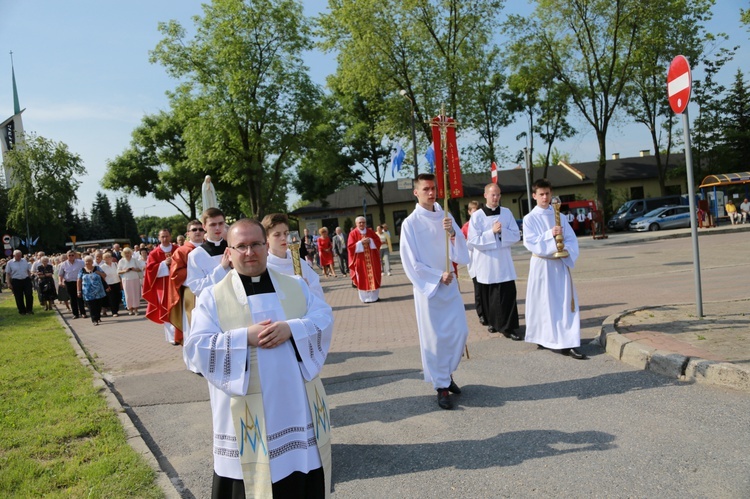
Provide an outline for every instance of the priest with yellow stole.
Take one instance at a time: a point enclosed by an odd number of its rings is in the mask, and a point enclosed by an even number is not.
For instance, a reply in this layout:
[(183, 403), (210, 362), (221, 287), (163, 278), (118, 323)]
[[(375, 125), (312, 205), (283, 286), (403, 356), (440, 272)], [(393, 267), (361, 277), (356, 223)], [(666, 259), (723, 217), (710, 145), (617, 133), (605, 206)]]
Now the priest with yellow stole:
[(322, 497), (330, 495), (330, 425), (328, 404), (319, 376), (330, 346), (333, 323), (332, 309), (311, 291), (302, 278), (281, 274), (267, 267), (268, 250), (265, 230), (258, 220), (242, 219), (233, 224), (228, 231), (227, 240), (233, 269), (218, 283), (205, 289), (199, 296), (193, 313), (192, 330), (185, 347), (193, 363), (207, 379), (211, 396), (214, 437), (213, 451), (214, 461), (213, 497)]

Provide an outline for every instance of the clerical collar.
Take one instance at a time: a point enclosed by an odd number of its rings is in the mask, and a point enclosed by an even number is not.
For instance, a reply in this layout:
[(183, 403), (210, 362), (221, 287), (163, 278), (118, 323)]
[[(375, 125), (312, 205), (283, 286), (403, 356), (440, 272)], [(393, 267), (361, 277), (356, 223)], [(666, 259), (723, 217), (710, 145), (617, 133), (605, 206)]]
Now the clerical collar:
[(482, 207), (482, 209), (486, 216), (490, 216), (499, 215), (500, 213), (500, 207), (499, 205), (494, 209), (492, 209), (486, 206)]
[(367, 229), (361, 230), (363, 229), (358, 229), (361, 234), (366, 234)]
[(217, 256), (221, 255), (226, 251), (227, 245), (226, 240), (222, 239), (221, 241), (217, 242), (206, 240), (204, 242), (201, 246), (210, 256)]
[(249, 276), (238, 274), (240, 278), (247, 296), (258, 294), (274, 293), (275, 289), (269, 275), (267, 270), (259, 276)]

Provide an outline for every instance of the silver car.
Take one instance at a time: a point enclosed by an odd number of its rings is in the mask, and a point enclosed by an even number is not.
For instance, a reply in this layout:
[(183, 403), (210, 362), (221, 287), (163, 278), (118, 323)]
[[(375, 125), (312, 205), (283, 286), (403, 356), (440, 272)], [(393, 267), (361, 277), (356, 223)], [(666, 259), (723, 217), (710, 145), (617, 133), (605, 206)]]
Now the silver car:
[(679, 205), (671, 205), (655, 209), (641, 217), (634, 219), (629, 226), (630, 230), (635, 231), (657, 231), (663, 229), (685, 228), (690, 227), (690, 210), (689, 206)]

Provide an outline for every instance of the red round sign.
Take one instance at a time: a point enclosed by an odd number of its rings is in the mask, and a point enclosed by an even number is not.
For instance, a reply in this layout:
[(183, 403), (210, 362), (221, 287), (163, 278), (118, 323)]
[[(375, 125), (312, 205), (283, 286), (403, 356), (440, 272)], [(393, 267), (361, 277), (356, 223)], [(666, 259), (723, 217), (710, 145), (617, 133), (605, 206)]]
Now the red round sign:
[(676, 114), (680, 114), (684, 112), (689, 102), (691, 90), (692, 82), (690, 67), (686, 58), (681, 55), (677, 55), (672, 61), (669, 68), (667, 78), (667, 90), (669, 102), (672, 109)]

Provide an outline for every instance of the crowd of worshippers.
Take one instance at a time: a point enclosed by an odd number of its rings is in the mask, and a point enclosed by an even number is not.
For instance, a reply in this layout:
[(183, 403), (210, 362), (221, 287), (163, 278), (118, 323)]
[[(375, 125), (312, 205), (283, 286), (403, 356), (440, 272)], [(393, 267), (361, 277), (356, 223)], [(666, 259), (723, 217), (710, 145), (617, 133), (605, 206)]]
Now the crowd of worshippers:
[(72, 319), (89, 318), (97, 326), (103, 317), (119, 317), (121, 312), (137, 316), (140, 305), (142, 277), (147, 257), (153, 245), (136, 245), (132, 248), (114, 244), (110, 247), (102, 248), (91, 247), (80, 250), (70, 250), (65, 253), (47, 253), (41, 250), (27, 255), (16, 248), (9, 259), (0, 261), (0, 292), (5, 284), (14, 295), (20, 315), (34, 314), (34, 297), (43, 311), (51, 311), (56, 303), (62, 314), (72, 314)]
[[(382, 276), (390, 276), (392, 244), (387, 225), (368, 229), (365, 217), (357, 217), (349, 235), (337, 227), (333, 235), (321, 228), (316, 238), (306, 228), (298, 239), (284, 213), (267, 214), (262, 220), (242, 219), (228, 227), (222, 210), (209, 207), (198, 220), (187, 222), (184, 245), (173, 244), (170, 230), (159, 231), (159, 244), (137, 257), (127, 248), (81, 255), (73, 251), (57, 257), (53, 266), (29, 271), (39, 281), (49, 276), (57, 284), (55, 300), (67, 291), (63, 301), (74, 318), (88, 315), (98, 325), (106, 306), (110, 314), (117, 317), (121, 301), (128, 313), (137, 315), (141, 295), (147, 304), (145, 317), (163, 327), (166, 342), (180, 346), (187, 369), (206, 378), (212, 411), (214, 472), (211, 497), (329, 497), (331, 489), (330, 416), (325, 390), (319, 376), (329, 350), (334, 329), (334, 313), (328, 304), (315, 265), (328, 277), (348, 276), (362, 303), (378, 303)], [(424, 380), (433, 386), (439, 409), (452, 409), (463, 390), (453, 378), (466, 348), (468, 321), (458, 285), (458, 265), (466, 266), (474, 286), (474, 300), (479, 321), (495, 334), (581, 359), (579, 302), (570, 272), (578, 256), (577, 238), (567, 219), (552, 208), (552, 185), (545, 179), (536, 180), (531, 189), (537, 206), (523, 219), (523, 244), (531, 253), (526, 299), (526, 329), (519, 328), (514, 266), (509, 248), (521, 240), (518, 225), (508, 209), (500, 206), (501, 186), (490, 182), (484, 189), (485, 206), (473, 201), (469, 204), (470, 219), (462, 227), (439, 206), (435, 176), (421, 173), (414, 183), (415, 209), (401, 224), (399, 253), (405, 275), (412, 284)], [(21, 288), (14, 270), (22, 265), (13, 264), (13, 291)], [(117, 289), (118, 299), (106, 297)], [(21, 314), (32, 310), (18, 306)]]

